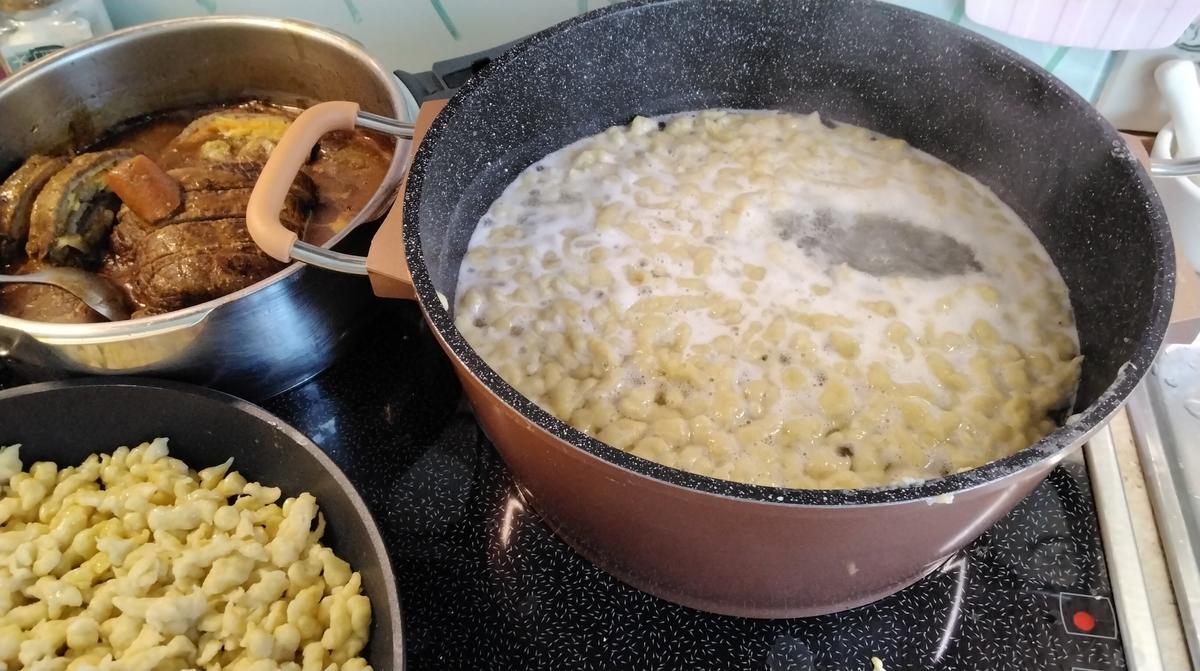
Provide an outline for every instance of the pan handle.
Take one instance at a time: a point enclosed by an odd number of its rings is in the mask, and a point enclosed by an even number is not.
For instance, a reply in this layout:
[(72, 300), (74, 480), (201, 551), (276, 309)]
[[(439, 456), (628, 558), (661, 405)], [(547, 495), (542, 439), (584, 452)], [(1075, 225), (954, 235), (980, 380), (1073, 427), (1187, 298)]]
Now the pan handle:
[[(348, 130), (360, 127), (388, 134), (403, 139), (413, 139), (414, 125), (361, 111), (357, 102), (333, 101), (317, 104), (305, 110), (292, 122), (272, 152), (254, 187), (248, 203), (246, 218), (248, 231), (255, 242), (266, 254), (282, 262), (297, 261), (337, 272), (359, 275), (373, 275), (377, 270), (383, 278), (371, 278), (379, 296), (409, 298), (414, 296), (403, 254), (390, 253), (386, 259), (381, 253), (373, 264), (365, 257), (337, 252), (299, 240), (297, 235), (282, 225), (279, 216), (292, 183), (310, 155), (313, 147), (325, 133), (336, 130)], [(390, 234), (399, 235), (398, 226), (388, 230)], [(389, 250), (404, 249), (400, 246), (389, 246)], [(377, 237), (387, 228), (386, 222)], [(392, 259), (399, 256), (399, 264)], [(392, 213), (401, 209), (393, 207)]]

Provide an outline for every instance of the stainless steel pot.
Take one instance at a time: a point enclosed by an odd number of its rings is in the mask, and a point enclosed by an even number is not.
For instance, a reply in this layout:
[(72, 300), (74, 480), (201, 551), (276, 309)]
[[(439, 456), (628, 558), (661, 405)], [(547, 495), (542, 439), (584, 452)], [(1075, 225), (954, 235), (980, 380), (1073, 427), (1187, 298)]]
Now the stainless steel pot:
[[(126, 29), (54, 55), (0, 84), (0, 169), (11, 168), (32, 153), (87, 145), (118, 122), (154, 111), (208, 103), (260, 98), (283, 105), (306, 106), (318, 100), (349, 99), (360, 101), (364, 110), (401, 119), (414, 119), (417, 104), (397, 80), (350, 38), (298, 21), (248, 17), (205, 17), (153, 23)], [(324, 369), (334, 358), (349, 333), (371, 313), (372, 301), (365, 278), (308, 270), (298, 263), (242, 291), (183, 310), (147, 318), (100, 324), (51, 324), (0, 316), (0, 358), (37, 376), (49, 374), (133, 374), (177, 378), (217, 387), (249, 398), (264, 398), (301, 382)], [(399, 141), (384, 182), (364, 209), (326, 247), (344, 240), (355, 227), (380, 215), (392, 202), (408, 156), (408, 142)]]

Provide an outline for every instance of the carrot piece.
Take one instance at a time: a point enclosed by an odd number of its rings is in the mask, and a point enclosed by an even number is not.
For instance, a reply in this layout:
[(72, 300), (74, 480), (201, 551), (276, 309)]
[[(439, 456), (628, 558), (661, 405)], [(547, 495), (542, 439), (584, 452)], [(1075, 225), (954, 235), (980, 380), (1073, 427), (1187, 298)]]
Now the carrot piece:
[(131, 211), (148, 222), (156, 222), (168, 216), (178, 208), (182, 201), (181, 187), (177, 181), (168, 174), (147, 156), (141, 154), (119, 164), (106, 174), (106, 183), (109, 190), (116, 194)]

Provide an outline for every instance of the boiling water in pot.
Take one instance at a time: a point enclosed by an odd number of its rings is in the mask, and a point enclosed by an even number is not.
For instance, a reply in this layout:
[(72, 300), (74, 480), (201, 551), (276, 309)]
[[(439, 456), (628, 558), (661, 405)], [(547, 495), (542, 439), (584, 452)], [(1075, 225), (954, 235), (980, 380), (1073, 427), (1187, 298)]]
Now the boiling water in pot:
[(809, 116), (772, 112), (711, 110), (635, 121), (569, 145), (529, 167), (505, 190), (478, 224), (459, 275), (456, 324), (478, 353), (507, 381), (552, 414), (614, 447), (684, 470), (736, 481), (802, 488), (851, 488), (912, 482), (968, 469), (1019, 451), (1054, 429), (1051, 412), (1068, 404), (1078, 381), (1081, 361), (1066, 286), (1034, 235), (995, 195), (972, 178), (896, 139)]

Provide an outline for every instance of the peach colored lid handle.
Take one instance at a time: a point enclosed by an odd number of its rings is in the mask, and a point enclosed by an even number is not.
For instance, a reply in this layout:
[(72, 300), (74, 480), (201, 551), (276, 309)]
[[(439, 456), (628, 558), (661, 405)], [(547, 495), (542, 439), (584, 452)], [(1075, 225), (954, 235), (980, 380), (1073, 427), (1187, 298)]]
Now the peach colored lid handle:
[(333, 101), (320, 103), (302, 112), (288, 128), (271, 154), (254, 187), (248, 203), (246, 219), (248, 231), (255, 242), (268, 255), (282, 262), (290, 261), (297, 235), (280, 224), (279, 216), (292, 183), (322, 135), (330, 131), (355, 128), (359, 106), (356, 102)]

